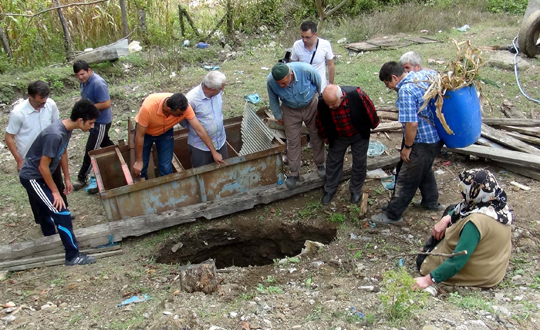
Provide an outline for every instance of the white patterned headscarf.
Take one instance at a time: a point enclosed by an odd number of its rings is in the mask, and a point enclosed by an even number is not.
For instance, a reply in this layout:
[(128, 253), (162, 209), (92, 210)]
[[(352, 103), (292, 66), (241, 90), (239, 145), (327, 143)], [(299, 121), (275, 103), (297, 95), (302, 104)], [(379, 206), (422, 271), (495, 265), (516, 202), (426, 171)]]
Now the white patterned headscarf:
[(464, 199), (455, 208), (454, 214), (458, 214), (462, 217), (475, 213), (482, 213), (506, 225), (511, 225), (513, 222), (513, 216), (507, 204), (507, 200), (506, 193), (499, 185), (495, 177), (490, 171), (481, 169), (464, 170), (459, 176), (461, 192)]

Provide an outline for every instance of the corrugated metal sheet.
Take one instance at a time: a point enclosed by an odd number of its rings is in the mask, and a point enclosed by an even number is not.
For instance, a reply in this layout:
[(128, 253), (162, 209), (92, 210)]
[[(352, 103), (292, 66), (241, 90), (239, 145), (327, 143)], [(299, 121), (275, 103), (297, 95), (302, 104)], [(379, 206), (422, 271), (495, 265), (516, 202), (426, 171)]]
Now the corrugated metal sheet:
[(239, 153), (240, 156), (267, 150), (272, 148), (272, 143), (274, 136), (270, 129), (266, 126), (260, 117), (256, 113), (254, 109), (250, 103), (246, 102), (244, 112), (243, 119), (241, 124), (242, 142), (242, 147)]

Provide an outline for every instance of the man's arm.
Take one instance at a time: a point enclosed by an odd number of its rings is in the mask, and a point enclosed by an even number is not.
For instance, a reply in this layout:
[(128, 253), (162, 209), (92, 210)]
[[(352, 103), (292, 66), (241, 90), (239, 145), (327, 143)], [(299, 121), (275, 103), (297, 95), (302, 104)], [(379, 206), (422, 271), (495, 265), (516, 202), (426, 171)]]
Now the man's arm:
[(200, 138), (210, 150), (212, 154), (214, 161), (219, 164), (227, 164), (222, 160), (222, 155), (218, 153), (214, 147), (212, 142), (210, 138), (204, 128), (200, 123), (196, 117), (191, 118), (193, 119), (187, 119), (189, 123), (193, 128), (197, 134)]
[(6, 132), (5, 135), (5, 141), (8, 148), (14, 157), (17, 163), (17, 171), (21, 171), (19, 170), (23, 167), (24, 160), (17, 150), (15, 142), (15, 135)]
[(276, 120), (278, 120), (278, 121), (282, 119), (282, 113), (281, 108), (278, 97), (274, 92), (270, 84), (272, 84), (271, 80), (269, 79), (273, 79), (270, 75), (267, 79), (267, 90), (269, 98), (269, 106)]
[(103, 102), (95, 103), (96, 108), (101, 111), (106, 109), (109, 108), (110, 108), (111, 104), (110, 98), (109, 100)]
[(70, 178), (68, 161), (67, 148), (66, 149), (61, 157), (60, 164), (62, 171), (64, 174), (65, 188), (63, 193), (66, 195), (70, 194), (72, 192), (73, 188)]
[(51, 191), (53, 196), (53, 206), (59, 211), (65, 208), (65, 204), (62, 198), (54, 181), (50, 172), (49, 167), (52, 158), (46, 156), (42, 156), (40, 162), (39, 166), (38, 168), (45, 182)]
[(335, 70), (335, 66), (334, 61), (332, 58), (331, 60), (327, 60), (326, 63), (328, 68), (328, 72), (329, 78), (328, 80), (329, 84), (334, 84)]
[[(418, 123), (416, 122), (409, 122), (405, 123), (405, 145), (412, 146), (414, 142), (417, 133)], [(410, 162), (410, 154), (412, 150), (412, 148), (408, 148), (404, 147), (403, 148), (401, 152), (401, 157), (404, 162)]]
[(135, 162), (133, 166), (133, 174), (137, 176), (141, 175), (141, 171), (143, 166), (143, 153), (144, 137), (146, 133), (147, 127), (144, 127), (140, 125), (136, 125), (135, 147)]

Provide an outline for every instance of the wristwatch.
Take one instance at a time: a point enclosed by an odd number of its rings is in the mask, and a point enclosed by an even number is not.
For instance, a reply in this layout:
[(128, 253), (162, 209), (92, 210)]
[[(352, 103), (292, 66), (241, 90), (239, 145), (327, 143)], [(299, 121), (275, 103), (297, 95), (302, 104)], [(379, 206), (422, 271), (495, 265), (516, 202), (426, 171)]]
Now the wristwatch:
[(412, 147), (412, 145), (409, 146), (409, 145), (404, 144), (404, 148), (409, 149), (413, 148)]

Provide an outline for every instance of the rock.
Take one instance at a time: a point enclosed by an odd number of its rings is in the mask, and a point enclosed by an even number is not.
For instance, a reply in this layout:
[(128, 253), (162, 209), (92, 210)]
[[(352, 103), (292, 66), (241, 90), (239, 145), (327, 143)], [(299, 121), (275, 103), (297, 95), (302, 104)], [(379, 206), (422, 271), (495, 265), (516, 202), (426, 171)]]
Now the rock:
[(374, 286), (359, 286), (358, 289), (360, 290), (372, 292), (376, 289), (375, 288)]
[(67, 303), (65, 302), (63, 303), (62, 303), (58, 306), (62, 308), (67, 307)]
[[(486, 61), (488, 65), (502, 69), (509, 70), (514, 70), (514, 55), (506, 51), (493, 51), (489, 59)], [(531, 65), (530, 61), (529, 61), (519, 56), (517, 58), (518, 70), (524, 70), (528, 69)]]
[(524, 296), (522, 295), (518, 296), (517, 296), (512, 299), (515, 301), (519, 301), (523, 300)]
[(441, 330), (441, 329), (435, 326), (431, 325), (427, 325), (423, 327), (422, 330)]
[(230, 312), (229, 314), (231, 319), (232, 318), (236, 318), (238, 315), (238, 313), (233, 311), (234, 312)]
[(174, 253), (183, 246), (183, 243), (179, 242), (180, 243), (175, 244), (171, 249), (172, 252)]
[(322, 261), (315, 261), (311, 263), (310, 262), (310, 266), (315, 267), (313, 268), (318, 268), (324, 265), (324, 262)]
[(8, 323), (15, 321), (16, 317), (13, 315), (9, 315), (4, 317), (3, 316), (2, 320)]
[(5, 308), (15, 307), (17, 305), (13, 302), (11, 301), (9, 302), (2, 306)]
[(340, 39), (336, 42), (339, 44), (341, 44), (347, 42), (347, 38), (345, 37)]
[(208, 260), (198, 264), (196, 264), (179, 267), (181, 286), (182, 290), (189, 293), (196, 292), (203, 292), (207, 294), (217, 290), (218, 282), (216, 275), (216, 271), (215, 262), (212, 260)]
[(208, 329), (211, 330), (224, 330), (226, 329), (216, 326), (212, 326)]
[(145, 313), (141, 316), (143, 316), (143, 318), (148, 319), (150, 317), (149, 313)]
[(465, 324), (474, 326), (475, 329), (479, 329), (488, 328), (486, 324), (481, 320), (469, 320), (471, 321), (466, 321)]
[(432, 286), (430, 286), (426, 288), (422, 291), (425, 291), (429, 293), (434, 297), (438, 296), (437, 295), (437, 290)]
[(163, 314), (166, 315), (172, 315), (173, 313), (169, 311), (163, 311)]
[(494, 305), (493, 308), (494, 310), (503, 314), (509, 317), (512, 315), (506, 307)]
[[(8, 271), (0, 271), (0, 281), (2, 281), (6, 279), (8, 274)], [(3, 149), (3, 143), (0, 147), (1, 147), (0, 149)]]

